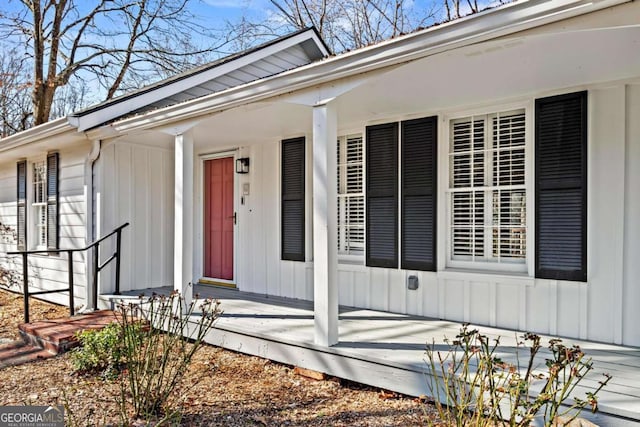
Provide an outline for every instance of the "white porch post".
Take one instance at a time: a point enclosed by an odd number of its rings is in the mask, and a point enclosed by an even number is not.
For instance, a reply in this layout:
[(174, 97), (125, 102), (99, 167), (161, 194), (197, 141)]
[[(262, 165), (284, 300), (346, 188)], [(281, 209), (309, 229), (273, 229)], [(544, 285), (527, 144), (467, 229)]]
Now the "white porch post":
[(187, 305), (192, 301), (192, 287), (193, 255), (193, 202), (194, 184), (193, 180), (194, 154), (194, 146), (192, 132), (185, 132), (175, 136), (175, 171), (174, 228), (174, 290), (179, 291), (184, 298)]
[(315, 343), (319, 345), (330, 346), (338, 343), (338, 299), (337, 276), (337, 161), (337, 118), (335, 106), (330, 103), (324, 103), (313, 108), (313, 247), (314, 273), (314, 311)]

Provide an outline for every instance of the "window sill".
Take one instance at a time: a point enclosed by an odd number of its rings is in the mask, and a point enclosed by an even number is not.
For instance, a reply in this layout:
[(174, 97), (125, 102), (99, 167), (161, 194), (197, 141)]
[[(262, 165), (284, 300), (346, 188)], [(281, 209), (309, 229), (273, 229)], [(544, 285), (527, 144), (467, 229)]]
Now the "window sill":
[(498, 282), (501, 284), (521, 286), (534, 286), (535, 282), (535, 278), (525, 273), (516, 272), (494, 271), (485, 270), (463, 269), (448, 268), (437, 272), (438, 278), (469, 281), (473, 280), (494, 282)]
[[(61, 253), (53, 251), (51, 252), (47, 252), (34, 254), (30, 254), (29, 257), (44, 258), (48, 258), (52, 257), (59, 258), (61, 257)], [(49, 250), (45, 247), (36, 247), (38, 248), (28, 249), (31, 250), (45, 251)]]
[(338, 270), (345, 271), (351, 271), (362, 272), (367, 271), (368, 267), (365, 265), (363, 257), (360, 259), (338, 259)]

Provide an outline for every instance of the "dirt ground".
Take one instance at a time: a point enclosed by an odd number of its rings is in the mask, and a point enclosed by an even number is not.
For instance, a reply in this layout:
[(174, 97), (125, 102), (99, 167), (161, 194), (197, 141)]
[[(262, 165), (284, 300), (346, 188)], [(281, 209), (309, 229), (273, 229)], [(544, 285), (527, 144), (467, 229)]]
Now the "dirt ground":
[[(205, 345), (197, 355), (178, 393), (176, 404), (182, 415), (180, 425), (197, 426), (416, 426), (427, 425), (427, 419), (434, 417), (433, 408), (412, 397), (403, 396), (332, 377), (325, 380), (314, 380), (295, 374), (293, 367)], [(105, 381), (97, 377), (75, 374), (68, 355), (0, 370), (0, 405), (48, 404), (66, 404), (72, 416), (66, 425), (92, 426), (120, 425), (119, 409), (115, 399), (121, 391), (118, 381)], [(17, 338), (17, 326), (22, 320), (22, 296), (0, 290), (0, 338)], [(33, 320), (67, 316), (67, 308), (32, 300), (31, 316)]]

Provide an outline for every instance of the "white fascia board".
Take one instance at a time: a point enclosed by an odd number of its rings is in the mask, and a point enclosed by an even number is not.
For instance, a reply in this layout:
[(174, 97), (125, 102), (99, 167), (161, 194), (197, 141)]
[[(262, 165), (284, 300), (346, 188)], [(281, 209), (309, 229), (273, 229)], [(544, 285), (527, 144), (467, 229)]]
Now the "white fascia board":
[(394, 39), (291, 70), (268, 78), (262, 79), (193, 100), (120, 121), (110, 125), (119, 132), (147, 129), (175, 121), (186, 120), (216, 113), (231, 108), (323, 84), (332, 81), (402, 64), (429, 56), (567, 19), (632, 1), (630, 0), (559, 0), (537, 1), (533, 0), (514, 3)]
[(77, 133), (76, 127), (72, 125), (66, 117), (62, 117), (34, 127), (0, 140), (0, 152), (4, 152), (15, 149), (21, 146), (42, 141), (67, 132)]
[(79, 131), (85, 131), (131, 112), (207, 82), (282, 51), (286, 50), (307, 40), (312, 39), (320, 49), (324, 56), (329, 55), (325, 47), (313, 30), (309, 30), (260, 49), (238, 58), (232, 59), (219, 65), (214, 66), (210, 69), (194, 74), (140, 94), (113, 104), (86, 115), (77, 117)]

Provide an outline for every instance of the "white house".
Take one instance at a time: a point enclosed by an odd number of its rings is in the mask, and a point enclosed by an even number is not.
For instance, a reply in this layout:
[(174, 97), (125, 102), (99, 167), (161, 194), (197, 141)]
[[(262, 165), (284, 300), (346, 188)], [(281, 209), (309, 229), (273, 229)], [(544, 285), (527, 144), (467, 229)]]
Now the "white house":
[[(338, 305), (458, 321), (627, 346), (640, 346), (640, 67), (640, 4), (630, 0), (522, 1), (333, 57), (313, 29), (302, 31), (0, 141), (0, 222), (12, 229), (24, 248), (83, 246), (125, 222), (132, 224), (123, 234), (122, 291), (171, 286), (189, 295), (188, 283), (223, 284), (243, 292), (314, 301), (315, 345), (331, 346), (339, 342)], [(66, 260), (53, 256), (30, 256), (34, 287), (66, 281)], [(91, 262), (78, 255), (76, 289), (77, 305), (86, 303)], [(113, 279), (105, 269), (98, 292), (113, 293)], [(16, 250), (16, 239), (5, 233), (0, 252)], [(19, 259), (7, 257), (5, 263), (19, 264)]]

